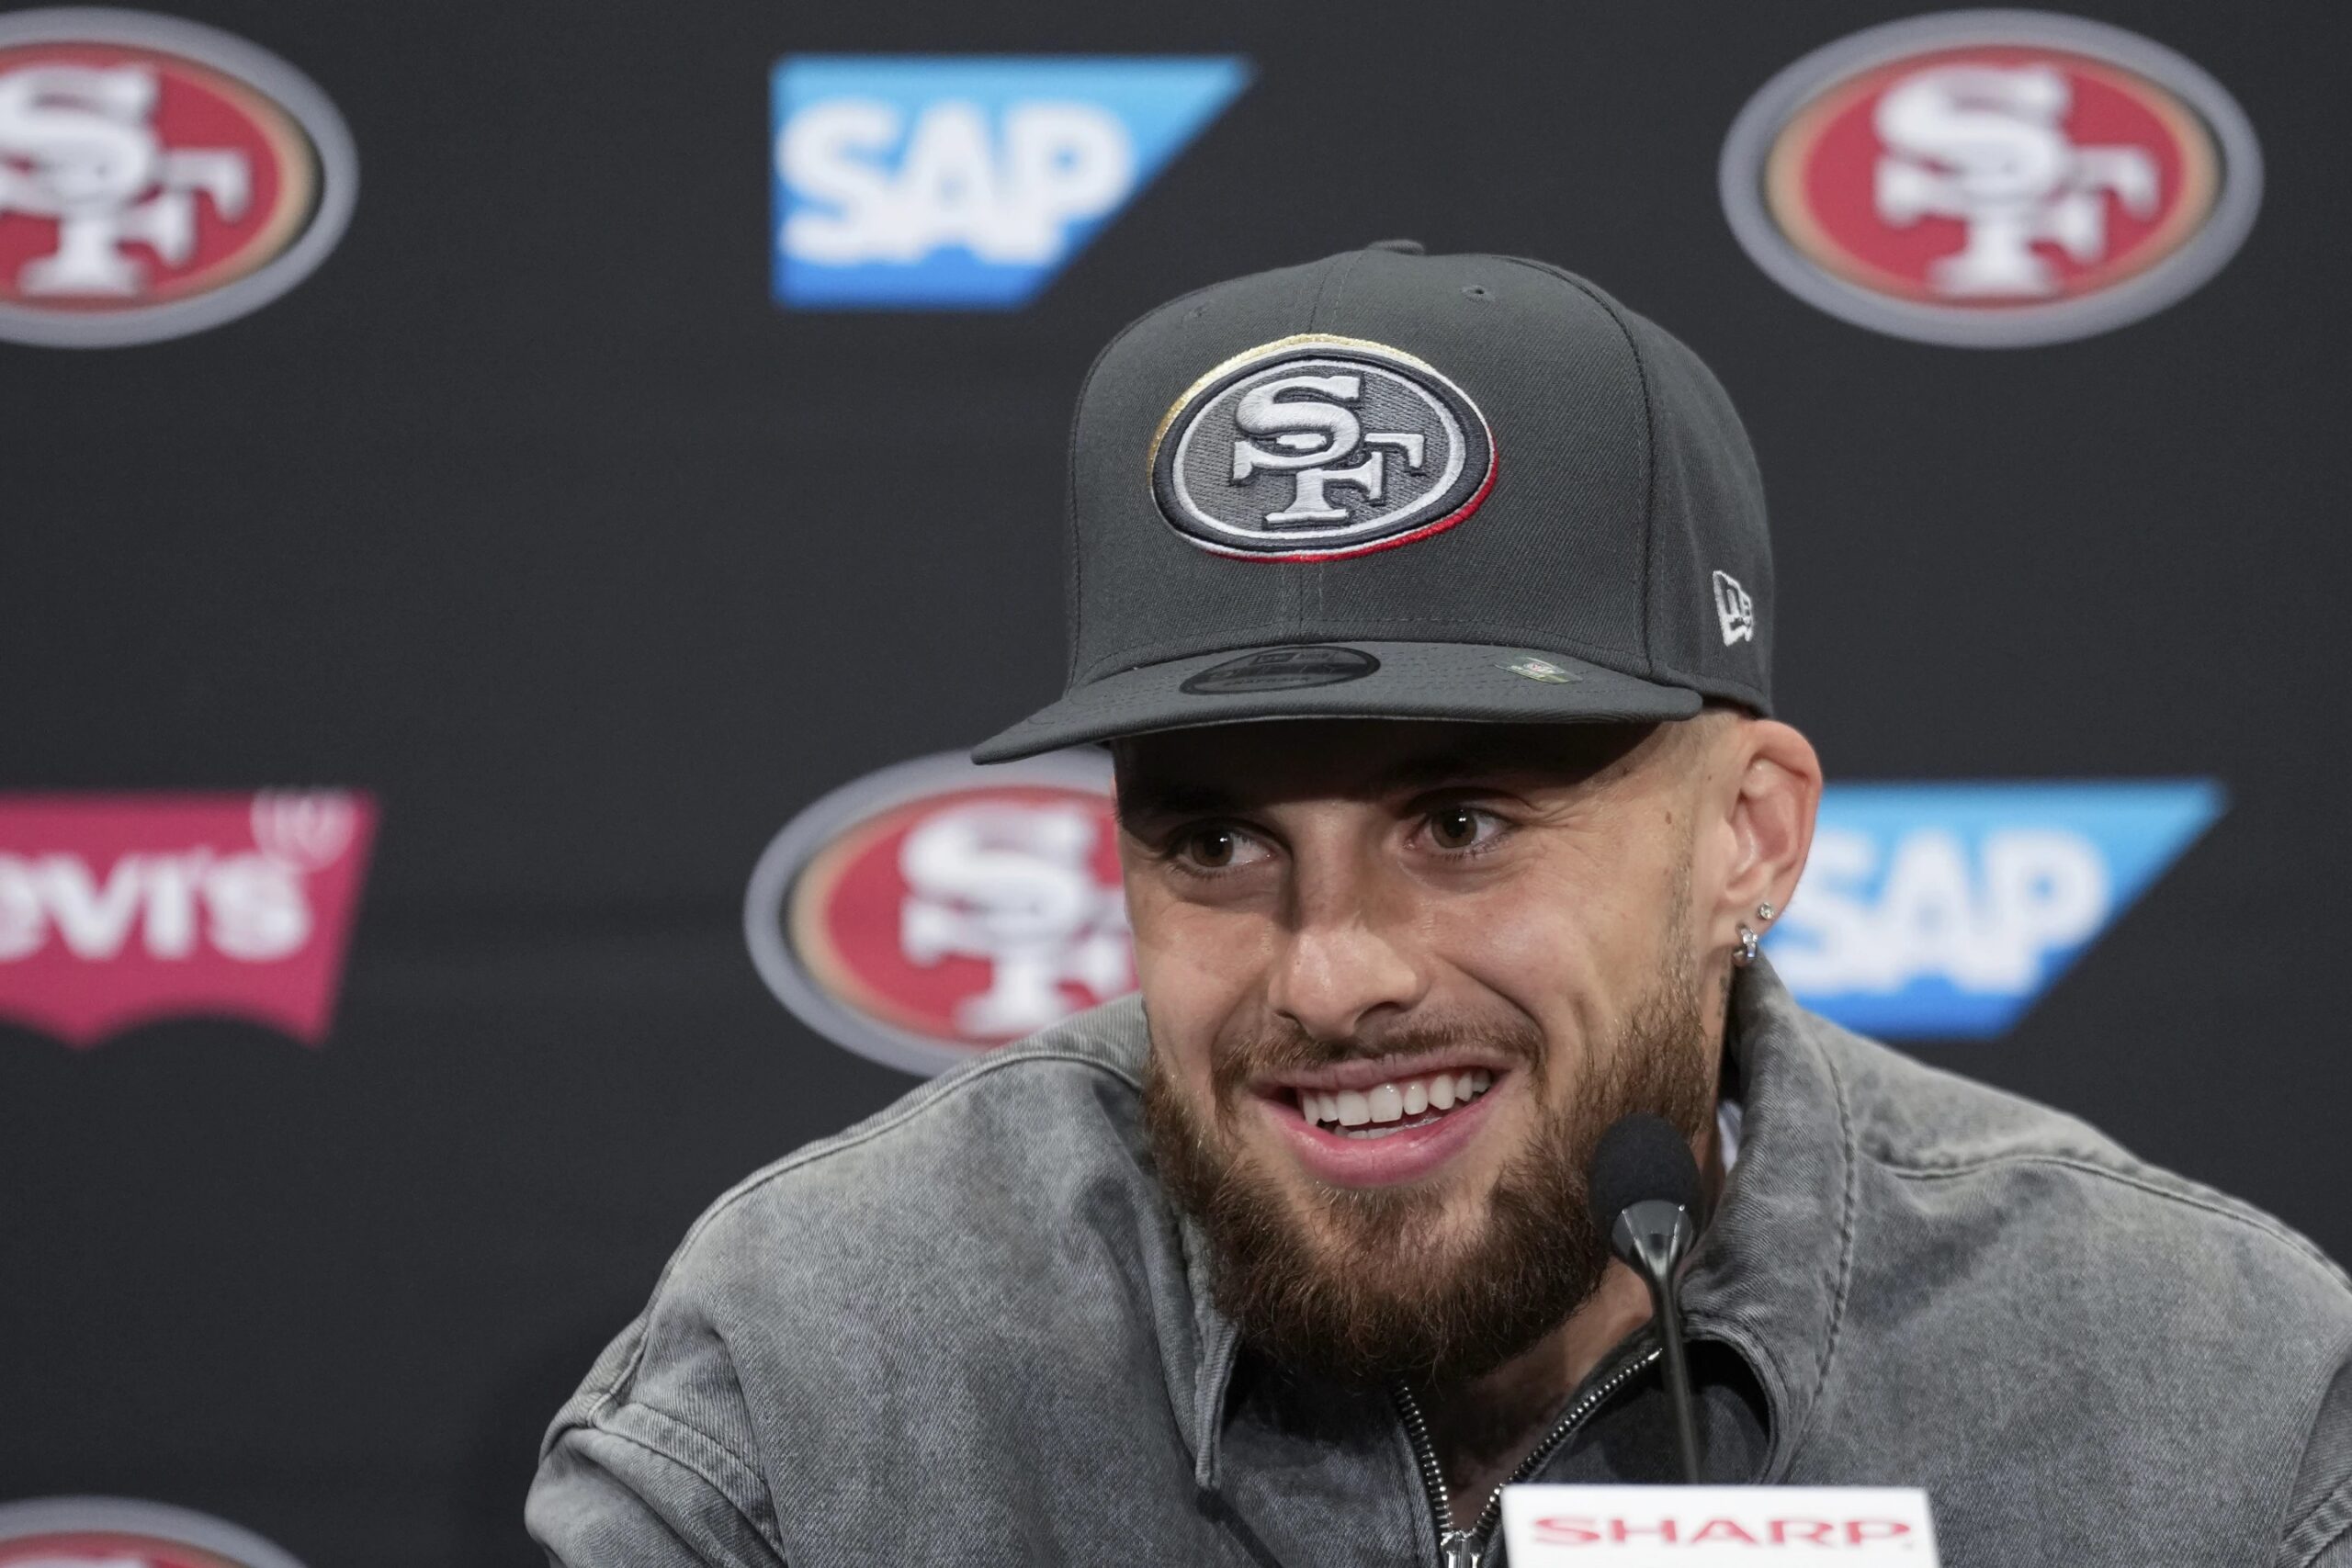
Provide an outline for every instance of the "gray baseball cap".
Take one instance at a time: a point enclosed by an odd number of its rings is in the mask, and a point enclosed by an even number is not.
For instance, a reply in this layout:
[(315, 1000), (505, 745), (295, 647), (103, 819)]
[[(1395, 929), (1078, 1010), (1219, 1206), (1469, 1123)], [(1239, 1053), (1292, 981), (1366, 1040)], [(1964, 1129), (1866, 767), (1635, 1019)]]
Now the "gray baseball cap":
[(1069, 670), (1064, 696), (975, 749), (983, 763), (1154, 730), (1284, 717), (1375, 717), (1504, 721), (1666, 720), (1690, 717), (1709, 697), (1768, 713), (1771, 569), (1760, 476), (1726, 393), (1688, 347), (1581, 278), (1541, 262), (1488, 255), (1426, 255), (1408, 241), (1384, 243), (1216, 285), (1166, 303), (1125, 329), (1099, 356), (1080, 392), (1070, 447)]

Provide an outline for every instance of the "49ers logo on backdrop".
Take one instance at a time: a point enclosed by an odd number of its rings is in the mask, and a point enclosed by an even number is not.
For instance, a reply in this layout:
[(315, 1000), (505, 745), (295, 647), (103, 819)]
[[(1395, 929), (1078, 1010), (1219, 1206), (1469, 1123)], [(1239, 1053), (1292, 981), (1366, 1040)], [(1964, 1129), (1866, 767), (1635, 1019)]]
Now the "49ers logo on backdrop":
[(82, 1046), (164, 1017), (206, 1015), (250, 1018), (313, 1045), (325, 1040), (374, 828), (374, 803), (356, 793), (268, 793), (224, 795), (0, 796), (0, 1017)]
[(141, 1500), (77, 1495), (0, 1505), (0, 1568), (301, 1568), (292, 1556), (249, 1530), (199, 1512)]
[(803, 1021), (845, 1047), (906, 1071), (933, 1074), (1134, 988), (1134, 967), (1119, 876), (1107, 761), (1062, 756), (982, 769), (950, 753), (888, 768), (826, 795), (785, 827), (760, 859), (747, 891), (745, 932), (756, 968), (776, 995)]
[(0, 338), (58, 346), (108, 346), (183, 335), (243, 315), (283, 293), (315, 266), (340, 236), (356, 190), (356, 161), (345, 127), (324, 94), (290, 65), (241, 39), (196, 24), (130, 11), (63, 8), (0, 16)]
[(1773, 278), (1829, 313), (1895, 335), (1966, 346), (2011, 346), (2075, 338), (2125, 324), (2182, 298), (2219, 270), (2247, 233), (2260, 197), (2260, 151), (2244, 114), (2224, 88), (2186, 59), (2140, 36), (2076, 17), (2007, 11), (1949, 13), (1877, 27), (1819, 50), (1775, 77), (1739, 115), (1724, 148), (1720, 176), (1726, 210), (1742, 245)]

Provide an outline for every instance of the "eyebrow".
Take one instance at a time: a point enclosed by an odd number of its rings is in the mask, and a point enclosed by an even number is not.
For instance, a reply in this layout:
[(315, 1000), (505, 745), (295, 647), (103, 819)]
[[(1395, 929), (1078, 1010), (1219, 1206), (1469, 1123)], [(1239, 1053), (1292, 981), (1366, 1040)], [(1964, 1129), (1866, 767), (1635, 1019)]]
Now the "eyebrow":
[(1122, 778), (1114, 794), (1114, 813), (1121, 828), (1130, 832), (1136, 831), (1138, 823), (1151, 818), (1226, 816), (1237, 814), (1245, 808), (1242, 799), (1230, 792), (1199, 784), (1147, 781), (1132, 782)]
[[(1566, 751), (1529, 756), (1524, 747), (1471, 743), (1408, 757), (1376, 772), (1360, 792), (1371, 799), (1488, 776), (1539, 773), (1560, 784), (1577, 784), (1599, 772), (1603, 763)], [(1253, 802), (1230, 789), (1193, 781), (1122, 778), (1116, 795), (1116, 813), (1121, 826), (1130, 831), (1148, 818), (1175, 817), (1211, 817), (1246, 814)]]
[[(1511, 755), (1498, 748), (1472, 745), (1406, 758), (1375, 774), (1371, 784), (1370, 794), (1384, 795), (1408, 789), (1424, 789), (1476, 776), (1536, 772), (1550, 773), (1560, 771), (1548, 761)], [(1591, 770), (1574, 770), (1577, 776)]]

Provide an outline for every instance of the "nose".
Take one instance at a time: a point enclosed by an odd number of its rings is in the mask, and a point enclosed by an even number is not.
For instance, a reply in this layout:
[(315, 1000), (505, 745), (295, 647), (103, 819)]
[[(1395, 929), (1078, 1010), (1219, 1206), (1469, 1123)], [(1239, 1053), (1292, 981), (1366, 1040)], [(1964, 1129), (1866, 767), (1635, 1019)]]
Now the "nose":
[(1377, 922), (1355, 897), (1337, 897), (1322, 901), (1325, 907), (1299, 908), (1271, 973), (1269, 1003), (1314, 1039), (1340, 1042), (1357, 1037), (1383, 1015), (1408, 1011), (1420, 1000), (1427, 985), (1424, 971), (1385, 922)]

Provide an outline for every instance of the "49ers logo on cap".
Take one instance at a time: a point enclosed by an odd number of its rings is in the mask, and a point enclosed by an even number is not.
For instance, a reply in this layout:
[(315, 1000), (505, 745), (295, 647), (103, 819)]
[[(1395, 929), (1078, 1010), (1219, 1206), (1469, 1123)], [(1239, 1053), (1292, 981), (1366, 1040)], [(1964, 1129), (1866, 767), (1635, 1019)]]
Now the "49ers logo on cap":
[(345, 125), (322, 92), (286, 62), (232, 36), (184, 21), (130, 11), (61, 8), (0, 16), (0, 338), (56, 346), (109, 346), (184, 335), (247, 313), (286, 291), (317, 265), (340, 237), (356, 191), (356, 161)]
[(746, 936), (755, 966), (779, 999), (808, 1025), (854, 1051), (910, 1072), (932, 1075), (1134, 988), (1134, 964), (1120, 881), (1107, 762), (1059, 756), (982, 769), (952, 753), (888, 768), (824, 796), (786, 827), (759, 859), (746, 896)]
[(1192, 543), (1218, 554), (1256, 559), (1329, 560), (1398, 546), (1444, 530), (1474, 513), (1495, 479), (1495, 447), (1484, 416), (1461, 388), (1420, 360), (1385, 345), (1347, 338), (1308, 335), (1287, 338), (1246, 352), (1210, 371), (1170, 408), (1153, 441), (1150, 479), (1162, 514)]
[(204, 1513), (141, 1500), (92, 1496), (46, 1498), (0, 1505), (0, 1568), (301, 1568), (289, 1554), (252, 1532)]
[(1831, 314), (1894, 335), (1960, 345), (2012, 346), (2075, 338), (2122, 325), (2180, 299), (2218, 271), (2244, 239), (2259, 202), (2260, 154), (2250, 126), (2227, 90), (2186, 59), (2140, 36), (2072, 17), (1990, 10), (1927, 17), (1871, 28), (1818, 51), (1773, 78), (1737, 118), (1724, 152), (1720, 176), (1726, 211), (1744, 248), (1775, 280)]

